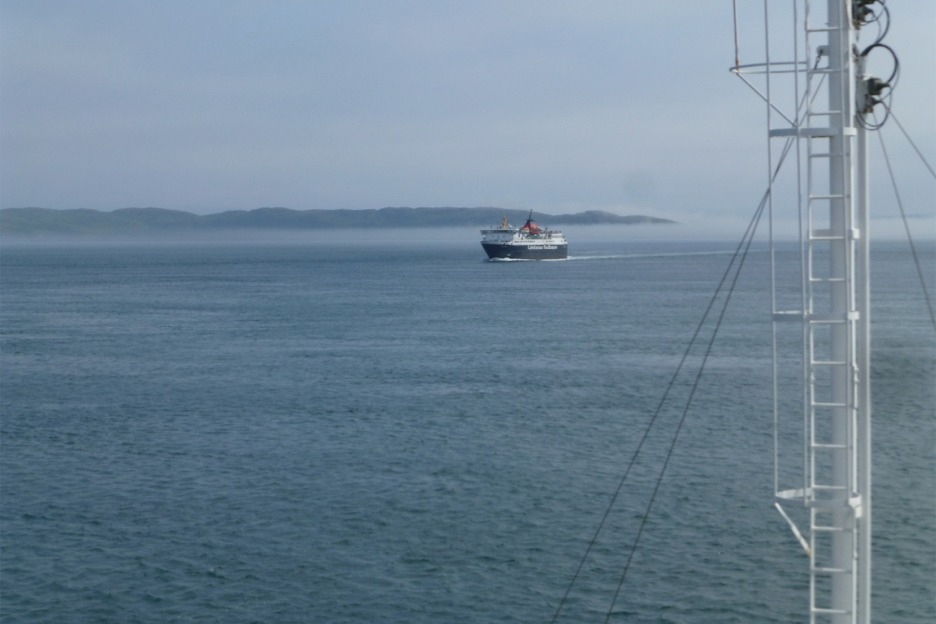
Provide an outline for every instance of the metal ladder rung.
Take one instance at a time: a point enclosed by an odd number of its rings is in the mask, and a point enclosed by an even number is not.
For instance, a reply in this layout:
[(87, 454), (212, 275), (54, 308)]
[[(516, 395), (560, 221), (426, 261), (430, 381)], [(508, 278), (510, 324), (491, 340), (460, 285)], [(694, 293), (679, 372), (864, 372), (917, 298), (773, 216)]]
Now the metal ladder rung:
[(857, 316), (853, 318), (850, 312), (848, 318), (841, 318), (836, 315), (826, 315), (814, 313), (807, 314), (807, 320), (813, 323), (822, 323), (833, 324), (837, 323), (840, 324), (845, 323), (850, 320), (854, 320)]
[(831, 492), (840, 491), (844, 491), (848, 490), (848, 486), (840, 485), (827, 485), (815, 484), (812, 486), (814, 490), (819, 490)]
[(847, 237), (839, 235), (822, 235), (818, 236), (810, 236), (809, 239), (810, 242), (818, 242), (839, 241), (843, 241), (848, 240)]
[(844, 532), (852, 533), (852, 529), (848, 528), (829, 526), (819, 525), (812, 527), (813, 532), (830, 532), (828, 533), (837, 532), (835, 533)]
[(844, 365), (847, 363), (843, 361), (827, 361), (813, 360), (809, 363), (814, 366), (827, 366), (840, 365)]
[(841, 110), (833, 109), (825, 111), (810, 111), (809, 114), (810, 117), (823, 116), (829, 116), (841, 114)]
[[(810, 242), (814, 241), (837, 240), (859, 240), (861, 236), (861, 231), (857, 228), (850, 228), (842, 232), (835, 232), (830, 228), (824, 228), (818, 227), (808, 232), (808, 239)], [(845, 195), (840, 197), (834, 196), (821, 197), (820, 199), (848, 199), (850, 195)]]
[(848, 610), (816, 607), (812, 607), (812, 612), (817, 614), (830, 615), (850, 615), (852, 611)]
[(848, 240), (847, 236), (839, 234), (833, 234), (827, 230), (817, 230), (809, 233), (808, 239), (810, 242), (821, 241), (841, 241)]
[(804, 319), (805, 315), (801, 310), (778, 310), (773, 313), (773, 321), (799, 321)]
[(809, 508), (816, 509), (820, 509), (829, 511), (840, 510), (845, 510), (849, 508), (848, 501), (841, 499), (819, 499), (813, 498), (805, 501), (805, 505)]
[(813, 567), (813, 570), (818, 573), (829, 574), (848, 574), (851, 572), (849, 570), (841, 568), (822, 567)]
[[(854, 128), (812, 127), (783, 127), (779, 128), (769, 129), (768, 136), (773, 137), (786, 137), (797, 136), (805, 138), (827, 138), (851, 136), (855, 136), (857, 132)], [(832, 115), (837, 113), (831, 112), (829, 113), (817, 113), (823, 115)]]
[(814, 195), (809, 195), (808, 198), (810, 200), (820, 200), (839, 199), (843, 199), (847, 196), (843, 194), (816, 194)]
[(819, 443), (810, 445), (812, 449), (823, 450), (844, 450), (848, 448), (847, 445), (843, 444)]
[(836, 402), (815, 402), (811, 403), (811, 407), (830, 408), (845, 408), (847, 404)]
[(816, 277), (812, 276), (808, 279), (810, 283), (837, 283), (844, 282), (846, 278), (838, 277)]

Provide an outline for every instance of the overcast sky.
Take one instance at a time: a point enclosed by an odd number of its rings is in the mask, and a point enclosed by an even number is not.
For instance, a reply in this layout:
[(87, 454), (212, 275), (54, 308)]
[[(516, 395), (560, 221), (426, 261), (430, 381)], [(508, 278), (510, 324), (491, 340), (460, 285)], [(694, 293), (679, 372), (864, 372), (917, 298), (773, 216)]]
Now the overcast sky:
[[(298, 209), (375, 208), (386, 206), (497, 206), (555, 213), (594, 209), (680, 218), (747, 218), (763, 192), (766, 170), (763, 103), (727, 70), (735, 62), (730, 0), (576, 0), (185, 0), (0, 0), (0, 205), (100, 209), (149, 205), (205, 213), (270, 206)], [(932, 163), (936, 156), (936, 4), (933, 0), (889, 0), (894, 22), (886, 41), (900, 55), (901, 77), (893, 102), (900, 120)], [(884, 128), (910, 213), (936, 212), (936, 186), (895, 126)], [(755, 38), (760, 1), (742, 0), (742, 63), (762, 56)]]

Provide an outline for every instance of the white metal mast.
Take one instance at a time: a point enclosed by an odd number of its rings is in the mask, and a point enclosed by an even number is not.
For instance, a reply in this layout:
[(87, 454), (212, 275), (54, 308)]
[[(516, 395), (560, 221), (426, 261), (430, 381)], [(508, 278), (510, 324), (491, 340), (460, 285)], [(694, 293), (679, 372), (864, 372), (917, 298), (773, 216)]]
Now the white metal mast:
[[(780, 451), (775, 475), (777, 508), (789, 523), (809, 556), (809, 623), (869, 624), (871, 619), (871, 409), (869, 379), (869, 312), (867, 162), (864, 115), (874, 106), (871, 93), (883, 83), (863, 75), (863, 59), (857, 48), (857, 32), (878, 0), (824, 0), (825, 4), (803, 0), (785, 0), (777, 11), (764, 1), (765, 62), (743, 66), (737, 59), (734, 71), (767, 102), (771, 186), (769, 193), (772, 237), (775, 211), (789, 217), (797, 216), (800, 224), (800, 292), (794, 305), (776, 277), (782, 268), (773, 268), (774, 339), (791, 321), (800, 324), (802, 341), (802, 384), (794, 397), (775, 369), (775, 428), (782, 432), (797, 404), (802, 406), (802, 454), (792, 462)], [(795, 154), (797, 169), (794, 198), (785, 204), (774, 189), (775, 169), (788, 154)], [(776, 13), (793, 21), (793, 43), (781, 47), (794, 58), (778, 62), (771, 57), (780, 46), (771, 40), (775, 30), (770, 17)], [(808, 531), (800, 531), (786, 510), (795, 516), (799, 507), (808, 517)], [(780, 432), (775, 448), (785, 446)], [(780, 482), (792, 479), (791, 487), (781, 487)], [(798, 476), (788, 469), (796, 464)], [(755, 86), (753, 75), (763, 82)]]

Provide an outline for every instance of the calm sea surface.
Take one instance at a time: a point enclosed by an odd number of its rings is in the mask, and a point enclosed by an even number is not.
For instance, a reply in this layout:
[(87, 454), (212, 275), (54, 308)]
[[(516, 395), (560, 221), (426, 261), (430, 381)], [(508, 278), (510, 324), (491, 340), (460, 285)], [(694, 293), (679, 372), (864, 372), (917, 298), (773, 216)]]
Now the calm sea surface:
[[(82, 622), (352, 623), (549, 622), (735, 248), (731, 243), (624, 242), (573, 237), (572, 259), (559, 262), (486, 262), (476, 239), (430, 242), (424, 233), (374, 233), (374, 241), (229, 244), (4, 245), (0, 262), (2, 376), (0, 380), (0, 617), (4, 624)], [(632, 623), (784, 623), (805, 621), (807, 559), (772, 505), (772, 463), (768, 255), (761, 249), (750, 254), (611, 618)], [(936, 379), (934, 334), (905, 244), (876, 246), (873, 380), (875, 396), (875, 616), (878, 621), (929, 624), (936, 620)], [(560, 622), (602, 622), (608, 609), (692, 381), (688, 374), (677, 383), (561, 613)], [(932, 293), (934, 246), (921, 246)]]

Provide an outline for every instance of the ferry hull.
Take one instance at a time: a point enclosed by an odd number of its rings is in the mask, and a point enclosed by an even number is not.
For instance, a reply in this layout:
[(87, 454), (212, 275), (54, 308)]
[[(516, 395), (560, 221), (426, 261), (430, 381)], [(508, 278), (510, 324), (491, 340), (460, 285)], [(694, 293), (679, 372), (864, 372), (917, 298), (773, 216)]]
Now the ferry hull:
[(568, 244), (544, 244), (524, 245), (500, 243), (492, 243), (482, 242), (482, 246), (490, 259), (542, 260), (566, 259), (568, 255)]

